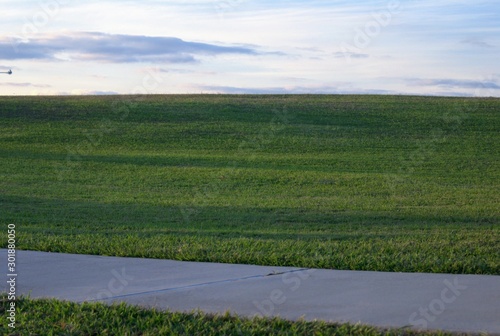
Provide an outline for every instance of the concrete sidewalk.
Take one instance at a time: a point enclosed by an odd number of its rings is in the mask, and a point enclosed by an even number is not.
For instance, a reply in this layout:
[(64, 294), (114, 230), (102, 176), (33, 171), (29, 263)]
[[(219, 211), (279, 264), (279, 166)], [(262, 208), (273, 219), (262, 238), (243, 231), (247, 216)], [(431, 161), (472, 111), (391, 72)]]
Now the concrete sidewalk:
[[(91, 256), (24, 251), (17, 251), (17, 294), (29, 294), (32, 298), (49, 297), (80, 302), (87, 301), (122, 302), (177, 311), (190, 311), (198, 308), (204, 311), (223, 313), (227, 311), (244, 316), (280, 316), (287, 319), (299, 319), (359, 323), (385, 327), (397, 327), (412, 326), (417, 329), (436, 329), (450, 331), (500, 333), (500, 277), (494, 276), (368, 272), (308, 269), (288, 267), (270, 267), (147, 259)], [(0, 250), (2, 274), (7, 275), (7, 250)]]

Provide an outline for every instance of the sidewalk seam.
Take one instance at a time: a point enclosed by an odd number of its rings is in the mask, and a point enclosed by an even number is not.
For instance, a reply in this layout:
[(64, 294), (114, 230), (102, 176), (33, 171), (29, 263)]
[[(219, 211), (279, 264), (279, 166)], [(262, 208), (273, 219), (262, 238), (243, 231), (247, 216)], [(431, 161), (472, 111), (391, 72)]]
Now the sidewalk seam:
[(310, 268), (302, 268), (288, 271), (273, 273), (275, 272), (262, 275), (255, 275), (238, 278), (227, 279), (195, 284), (176, 287), (160, 289), (156, 290), (134, 293), (120, 295), (109, 297), (102, 299), (85, 300), (81, 301), (77, 301), (77, 303), (92, 302), (103, 302), (111, 300), (142, 295), (147, 295), (157, 293), (161, 293), (165, 292), (176, 291), (193, 288), (202, 287), (224, 283), (231, 282), (242, 281), (252, 279), (267, 278), (280, 275), (306, 271)]

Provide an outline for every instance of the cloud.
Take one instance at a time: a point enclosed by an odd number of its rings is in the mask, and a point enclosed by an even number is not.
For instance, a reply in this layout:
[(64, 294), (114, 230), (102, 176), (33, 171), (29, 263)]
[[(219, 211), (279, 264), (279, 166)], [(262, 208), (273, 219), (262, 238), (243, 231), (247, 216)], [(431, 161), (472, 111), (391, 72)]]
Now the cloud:
[(204, 85), (200, 86), (197, 86), (197, 89), (203, 92), (208, 91), (208, 93), (239, 94), (392, 94), (399, 93), (391, 90), (375, 89), (359, 89), (355, 88), (351, 89), (344, 89), (340, 87), (330, 86), (315, 86), (307, 87), (303, 86), (285, 87), (252, 88), (225, 86), (213, 86)]
[(234, 46), (223, 46), (212, 44), (185, 41), (174, 37), (162, 37), (127, 35), (117, 35), (94, 32), (79, 32), (62, 35), (42, 35), (30, 41), (23, 41), (11, 39), (7, 40), (0, 40), (0, 59), (18, 60), (25, 59), (52, 60), (86, 60), (102, 62), (119, 63), (146, 62), (188, 63), (197, 62), (196, 56), (203, 55), (236, 54), (255, 55), (259, 54), (256, 50), (248, 47)]
[(433, 86), (453, 88), (486, 89), (500, 89), (500, 85), (492, 81), (479, 81), (475, 80), (453, 79), (427, 79), (411, 78), (406, 80), (410, 85), (417, 86)]
[(23, 83), (19, 83), (7, 82), (5, 83), (0, 83), (0, 86), (4, 86), (19, 87), (27, 87), (44, 88), (49, 88), (53, 86), (49, 85), (43, 84)]
[(158, 74), (167, 73), (176, 73), (183, 74), (192, 73), (196, 72), (194, 70), (182, 69), (178, 69), (172, 68), (166, 69), (158, 67), (155, 67), (151, 68), (146, 68), (142, 69), (143, 74), (147, 74), (151, 72), (154, 73), (160, 73)]
[(494, 46), (480, 39), (476, 38), (469, 38), (461, 41), (462, 44), (467, 44), (483, 48), (494, 48)]
[(346, 52), (337, 52), (333, 53), (333, 56), (336, 58), (355, 58), (360, 59), (365, 58), (369, 58), (369, 56), (368, 54), (352, 52), (344, 51)]
[(247, 88), (243, 87), (223, 86), (218, 86), (202, 85), (197, 88), (203, 92), (207, 91), (211, 93), (238, 94), (296, 94), (319, 93), (335, 93), (338, 89), (331, 87), (314, 88), (298, 87), (277, 87), (257, 88), (253, 87)]
[(47, 91), (39, 93), (39, 94), (46, 95), (52, 95), (71, 96), (69, 95), (77, 96), (92, 95), (90, 96), (103, 95), (120, 95), (120, 93), (115, 91), (106, 91), (92, 90), (78, 89), (74, 89), (70, 91)]

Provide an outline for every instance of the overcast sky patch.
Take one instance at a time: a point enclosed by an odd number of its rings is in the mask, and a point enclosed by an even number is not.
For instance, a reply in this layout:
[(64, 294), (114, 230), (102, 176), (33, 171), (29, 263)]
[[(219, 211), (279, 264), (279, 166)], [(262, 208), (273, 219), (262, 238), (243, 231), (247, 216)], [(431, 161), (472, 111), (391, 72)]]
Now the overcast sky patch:
[[(284, 1), (244, 0), (142, 1), (92, 0), (86, 1), (32, 0), (14, 1), (0, 0), (3, 16), (0, 22), (0, 70), (5, 72), (12, 68), (13, 75), (0, 75), (0, 94), (48, 94), (135, 93), (198, 93), (204, 90), (212, 92), (277, 93), (378, 93), (500, 96), (500, 68), (498, 60), (500, 53), (500, 2), (496, 0), (398, 0), (394, 1), (302, 0)], [(14, 83), (40, 83), (43, 87), (4, 85)]]

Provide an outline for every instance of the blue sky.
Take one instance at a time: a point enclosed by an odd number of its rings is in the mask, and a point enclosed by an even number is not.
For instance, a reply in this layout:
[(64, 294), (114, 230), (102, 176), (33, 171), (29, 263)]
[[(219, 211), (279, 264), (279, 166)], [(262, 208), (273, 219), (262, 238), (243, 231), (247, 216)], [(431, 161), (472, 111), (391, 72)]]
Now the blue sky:
[(0, 71), (13, 70), (13, 75), (0, 75), (0, 95), (50, 94), (171, 93), (363, 93), (471, 96), (500, 96), (500, 2), (451, 0), (323, 1), (200, 0), (196, 1), (131, 1), (106, 0), (78, 2), (69, 0), (1, 1), (2, 19), (0, 23)]

